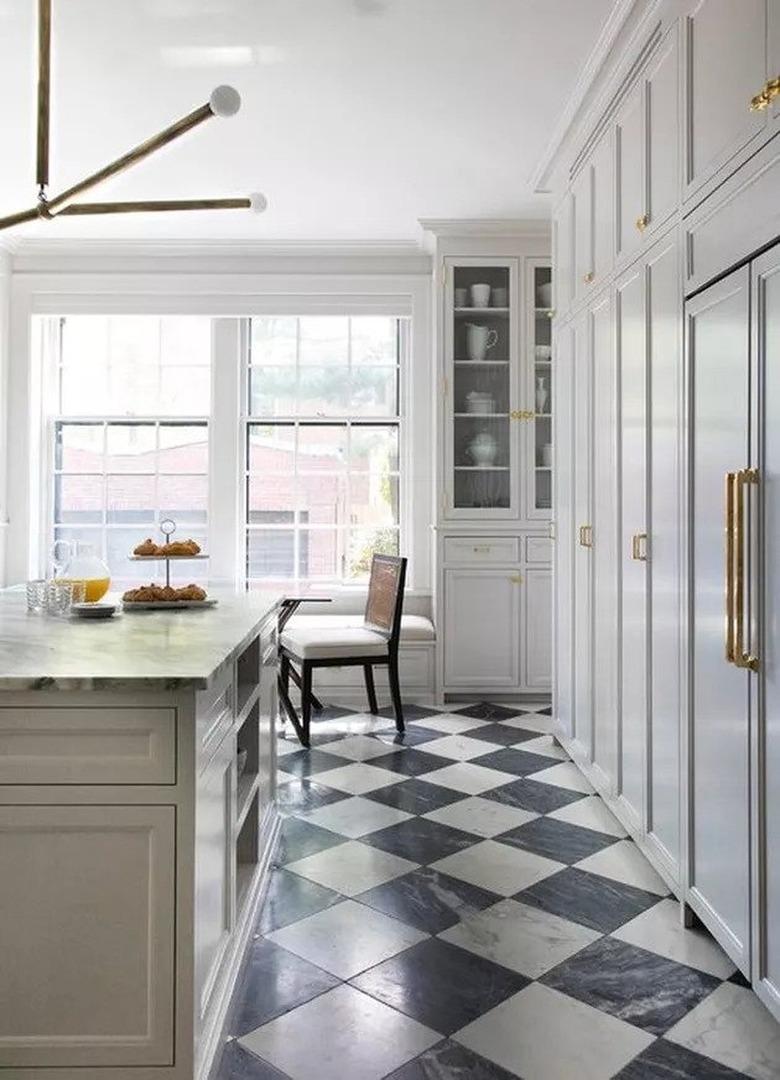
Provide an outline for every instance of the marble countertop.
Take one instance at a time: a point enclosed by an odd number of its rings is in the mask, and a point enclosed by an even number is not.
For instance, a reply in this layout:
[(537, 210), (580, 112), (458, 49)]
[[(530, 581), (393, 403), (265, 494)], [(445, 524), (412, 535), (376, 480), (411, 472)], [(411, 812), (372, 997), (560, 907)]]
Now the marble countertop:
[(207, 688), (233, 656), (254, 636), (260, 625), (279, 604), (283, 594), (269, 590), (236, 593), (214, 590), (209, 593), (220, 601), (216, 607), (198, 610), (120, 612), (110, 620), (56, 618), (27, 612), (25, 589), (0, 589), (0, 691), (39, 690), (93, 690)]

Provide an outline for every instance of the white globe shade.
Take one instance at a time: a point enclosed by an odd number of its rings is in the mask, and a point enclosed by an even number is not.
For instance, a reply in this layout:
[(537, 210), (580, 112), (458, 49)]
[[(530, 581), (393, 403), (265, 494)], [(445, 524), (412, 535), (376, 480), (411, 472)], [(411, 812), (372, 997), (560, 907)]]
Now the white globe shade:
[(241, 99), (240, 95), (236, 89), (227, 85), (220, 85), (212, 91), (209, 100), (209, 105), (212, 112), (215, 116), (222, 117), (229, 117), (234, 115), (239, 111), (241, 104)]
[(268, 208), (268, 198), (262, 193), (256, 192), (249, 195), (250, 203), (250, 209), (255, 213), (262, 213)]

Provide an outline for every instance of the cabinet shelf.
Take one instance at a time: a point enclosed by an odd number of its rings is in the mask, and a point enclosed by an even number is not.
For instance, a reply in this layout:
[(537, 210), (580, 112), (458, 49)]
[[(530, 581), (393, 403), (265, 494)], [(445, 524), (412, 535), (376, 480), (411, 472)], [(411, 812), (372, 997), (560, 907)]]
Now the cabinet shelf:
[(456, 307), (453, 312), (457, 315), (470, 315), (493, 316), (508, 318), (510, 313), (510, 307)]
[(497, 412), (491, 413), (487, 412), (483, 413), (471, 412), (457, 412), (453, 414), (455, 418), (483, 419), (490, 418), (501, 418), (505, 419), (509, 417), (509, 413), (503, 412)]
[(455, 471), (462, 472), (509, 472), (509, 466), (462, 466), (456, 465), (454, 467)]
[(537, 307), (534, 310), (537, 316), (550, 316), (553, 314), (554, 308), (549, 308)]
[(454, 365), (459, 366), (483, 367), (496, 366), (507, 366), (510, 362), (507, 360), (454, 360)]

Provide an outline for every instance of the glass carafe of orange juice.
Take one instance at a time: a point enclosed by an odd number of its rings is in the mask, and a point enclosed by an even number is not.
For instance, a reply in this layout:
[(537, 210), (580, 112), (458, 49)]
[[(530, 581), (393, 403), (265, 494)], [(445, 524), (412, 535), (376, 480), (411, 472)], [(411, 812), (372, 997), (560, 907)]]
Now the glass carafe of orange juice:
[[(55, 557), (59, 563), (55, 579), (62, 582), (83, 582), (86, 602), (94, 603), (102, 598), (110, 587), (110, 571), (104, 561), (95, 554), (92, 545), (78, 541), (71, 542), (59, 541), (55, 545)], [(67, 548), (67, 554), (64, 560), (60, 557)]]

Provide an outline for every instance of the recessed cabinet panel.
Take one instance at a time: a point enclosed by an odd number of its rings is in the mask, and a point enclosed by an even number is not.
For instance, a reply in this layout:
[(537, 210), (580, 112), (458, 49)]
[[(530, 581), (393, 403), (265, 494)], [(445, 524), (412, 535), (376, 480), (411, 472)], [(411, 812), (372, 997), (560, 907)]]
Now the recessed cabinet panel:
[(526, 660), (525, 685), (530, 689), (549, 692), (551, 683), (552, 639), (552, 574), (550, 570), (533, 568), (526, 571), (524, 596), (526, 605), (525, 624), (529, 629), (525, 639), (525, 656)]
[(573, 626), (575, 531), (573, 474), (574, 470), (574, 386), (575, 336), (573, 326), (567, 325), (556, 333), (555, 357), (556, 375), (554, 390), (554, 416), (556, 445), (554, 575), (554, 609), (556, 613), (554, 645), (554, 711), (566, 737), (574, 736), (574, 630)]
[(646, 144), (647, 164), (646, 173), (648, 200), (647, 205), (648, 225), (656, 226), (670, 216), (679, 203), (680, 191), (679, 158), (680, 158), (679, 55), (677, 27), (675, 26), (662, 42), (645, 79), (645, 114), (647, 127)]
[(590, 338), (591, 329), (589, 312), (578, 319), (575, 331), (574, 400), (574, 501), (577, 536), (574, 558), (574, 735), (582, 750), (590, 758), (592, 750), (592, 560), (593, 543), (598, 541), (593, 532), (592, 509), (592, 382), (593, 360)]
[(679, 865), (680, 847), (680, 733), (682, 722), (681, 676), (684, 645), (681, 626), (682, 564), (681, 506), (682, 502), (683, 375), (682, 368), (682, 294), (676, 233), (670, 240), (655, 246), (647, 261), (648, 345), (651, 429), (649, 474), (652, 497), (652, 525), (648, 564), (651, 586), (651, 644), (652, 669), (650, 691), (649, 789), (647, 830), (655, 837), (680, 881)]
[(615, 207), (614, 180), (614, 146), (612, 132), (609, 128), (595, 149), (592, 159), (593, 189), (593, 261), (594, 283), (597, 288), (612, 268), (614, 255)]
[(520, 540), (515, 536), (499, 537), (484, 537), (475, 535), (464, 537), (445, 537), (443, 542), (444, 558), (446, 564), (491, 565), (507, 565), (520, 561)]
[(575, 295), (578, 299), (586, 292), (594, 276), (593, 229), (593, 171), (589, 162), (583, 166), (572, 187), (574, 210), (574, 279)]
[(622, 582), (621, 603), (621, 657), (620, 712), (621, 731), (618, 791), (638, 826), (644, 822), (644, 776), (648, 715), (647, 692), (647, 575), (649, 546), (646, 495), (647, 442), (645, 298), (644, 269), (640, 267), (617, 286), (618, 355), (620, 388), (620, 434), (621, 490), (620, 558)]
[(445, 684), (450, 687), (514, 688), (520, 686), (520, 612), (522, 580), (517, 570), (507, 569), (445, 570), (445, 585), (444, 670)]
[(767, 110), (751, 111), (750, 102), (764, 87), (767, 77), (766, 45), (767, 23), (767, 0), (700, 0), (686, 19), (688, 107), (687, 124), (687, 181), (689, 193), (710, 178), (761, 131), (767, 121)]
[(553, 247), (554, 305), (557, 316), (562, 317), (568, 311), (572, 301), (573, 251), (573, 201), (571, 192), (567, 192), (553, 216)]
[(591, 329), (594, 360), (593, 425), (594, 437), (593, 508), (593, 526), (595, 541), (593, 553), (594, 597), (593, 638), (594, 705), (593, 759), (604, 777), (614, 786), (616, 774), (618, 716), (617, 699), (618, 650), (617, 495), (617, 379), (613, 324), (614, 311), (611, 296), (608, 292), (591, 310)]
[[(768, 0), (767, 53), (768, 60), (767, 71), (767, 76), (770, 80), (780, 78), (780, 0)], [(780, 92), (775, 94), (769, 110), (773, 133), (776, 133), (780, 119)]]
[(0, 1074), (22, 1076), (22, 1068), (84, 1069), (84, 1076), (96, 1068), (173, 1065), (174, 955), (176, 890), (175, 807), (158, 806), (0, 806), (0, 949), (4, 988), (25, 988), (4, 995), (0, 1015)]
[(619, 113), (615, 128), (616, 175), (617, 193), (617, 211), (616, 254), (619, 259), (623, 260), (639, 248), (641, 241), (641, 227), (637, 224), (646, 212), (646, 196), (644, 180), (642, 142), (645, 129), (642, 106), (642, 85), (638, 82), (630, 92)]
[(750, 836), (749, 673), (727, 661), (725, 633), (727, 628), (726, 591), (727, 526), (725, 488), (726, 474), (748, 466), (749, 366), (749, 270), (743, 268), (689, 301), (686, 315), (692, 399), (693, 450), (690, 525), (692, 532), (692, 709), (690, 759), (691, 864), (689, 873), (691, 890), (698, 901), (698, 911), (742, 970), (749, 971)]

